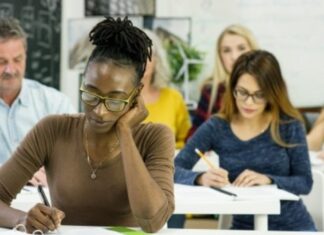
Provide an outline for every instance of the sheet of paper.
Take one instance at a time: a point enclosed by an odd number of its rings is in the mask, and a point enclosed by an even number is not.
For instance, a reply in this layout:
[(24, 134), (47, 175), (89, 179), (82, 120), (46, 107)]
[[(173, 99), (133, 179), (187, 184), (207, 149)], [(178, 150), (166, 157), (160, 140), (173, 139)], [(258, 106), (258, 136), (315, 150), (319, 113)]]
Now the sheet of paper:
[(64, 231), (64, 235), (88, 235), (92, 234), (97, 235), (121, 235), (122, 233), (117, 232), (109, 230), (105, 228), (99, 228), (93, 227), (95, 228), (79, 228), (73, 229), (66, 231)]
[(198, 204), (199, 201), (222, 200), (249, 200), (268, 199), (291, 200), (295, 201), (300, 200), (298, 196), (288, 192), (284, 190), (278, 189), (276, 185), (255, 186), (251, 187), (242, 187), (228, 186), (221, 188), (227, 191), (238, 195), (235, 197), (231, 196), (212, 189), (208, 187), (198, 186), (192, 186), (179, 184), (175, 184), (175, 192), (176, 200), (182, 200), (185, 202), (189, 202), (193, 200), (197, 201)]
[(179, 184), (175, 184), (175, 193), (176, 201), (180, 201), (186, 203), (186, 202), (190, 203), (194, 201), (195, 202), (199, 204), (199, 202), (203, 202), (215, 200), (220, 200), (224, 201), (229, 200), (233, 200), (233, 197), (219, 192), (208, 187), (198, 186), (194, 186)]
[(267, 199), (274, 199), (287, 200), (298, 201), (299, 197), (297, 195), (290, 193), (287, 191), (280, 189), (278, 189), (276, 185), (266, 185), (262, 186), (243, 187), (227, 186), (222, 188), (230, 192), (237, 194), (236, 200), (248, 200)]
[(316, 166), (317, 166), (323, 165), (324, 167), (324, 161), (322, 159), (318, 158), (318, 154), (320, 153), (313, 151), (309, 151), (309, 153), (311, 165)]

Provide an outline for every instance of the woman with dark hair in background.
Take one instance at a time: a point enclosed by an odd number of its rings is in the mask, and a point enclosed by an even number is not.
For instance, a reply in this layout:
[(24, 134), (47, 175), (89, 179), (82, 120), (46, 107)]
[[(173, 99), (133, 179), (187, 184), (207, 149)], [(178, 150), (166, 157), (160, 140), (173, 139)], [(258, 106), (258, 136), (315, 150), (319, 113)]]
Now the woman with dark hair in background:
[[(213, 116), (199, 128), (175, 159), (176, 170), (175, 175), (175, 183), (220, 187), (230, 183), (239, 187), (247, 187), (257, 185), (275, 184), (280, 188), (295, 194), (308, 194), (312, 187), (312, 176), (305, 135), (301, 115), (292, 105), (288, 97), (286, 85), (282, 76), (279, 64), (275, 57), (269, 52), (259, 50), (246, 53), (240, 56), (234, 66), (224, 98), (224, 104), (219, 114)], [(301, 200), (297, 201), (281, 201), (281, 215), (269, 215), (269, 230), (315, 231), (315, 226), (309, 213)], [(219, 155), (220, 168), (210, 169), (205, 172), (193, 172), (192, 168), (199, 158), (195, 152), (196, 147), (203, 152), (213, 150)], [(253, 215), (234, 215), (232, 229), (253, 229)]]

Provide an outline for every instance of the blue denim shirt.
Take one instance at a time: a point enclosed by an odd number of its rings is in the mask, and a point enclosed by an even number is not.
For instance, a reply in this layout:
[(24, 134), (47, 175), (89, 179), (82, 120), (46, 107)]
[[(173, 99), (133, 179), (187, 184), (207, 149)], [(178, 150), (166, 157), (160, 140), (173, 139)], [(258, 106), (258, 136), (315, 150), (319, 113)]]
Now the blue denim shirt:
[(45, 86), (36, 81), (24, 78), (22, 84), (22, 88), (18, 96), (10, 107), (0, 98), (0, 164), (3, 164), (10, 156), (27, 133), (40, 119), (50, 114), (75, 113), (76, 109), (72, 106), (71, 102), (67, 96), (53, 88)]
[[(177, 156), (175, 160), (175, 182), (178, 183), (193, 185), (199, 173), (192, 171), (193, 166), (199, 159), (194, 150), (196, 147), (203, 152), (213, 150), (219, 155), (219, 162), (220, 166), (229, 172), (229, 179), (232, 183), (239, 174), (248, 169), (267, 175), (280, 188), (295, 194), (306, 194), (310, 192), (313, 183), (310, 164), (304, 130), (300, 122), (286, 118), (285, 123), (280, 125), (280, 134), (282, 138), (286, 143), (297, 144), (296, 146), (287, 148), (280, 146), (274, 142), (270, 134), (270, 128), (259, 135), (249, 140), (245, 141), (240, 140), (232, 131), (230, 125), (227, 121), (217, 117), (212, 117), (199, 128), (188, 142), (185, 147)], [(297, 201), (281, 201), (281, 215), (269, 215), (269, 230), (315, 230), (314, 224), (309, 214), (301, 200)], [(253, 216), (249, 215), (235, 215), (233, 221), (233, 228), (238, 229), (253, 229)]]

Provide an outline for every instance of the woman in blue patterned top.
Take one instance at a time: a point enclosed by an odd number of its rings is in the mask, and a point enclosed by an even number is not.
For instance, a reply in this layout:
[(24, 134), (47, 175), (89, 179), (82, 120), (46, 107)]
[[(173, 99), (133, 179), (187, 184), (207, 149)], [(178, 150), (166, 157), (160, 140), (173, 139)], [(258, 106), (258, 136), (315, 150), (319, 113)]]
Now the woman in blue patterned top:
[[(175, 175), (175, 183), (221, 187), (229, 183), (242, 187), (258, 185), (276, 184), (280, 188), (295, 194), (309, 194), (313, 183), (304, 129), (301, 116), (289, 101), (287, 89), (281, 73), (279, 63), (271, 53), (260, 50), (244, 53), (235, 63), (224, 99), (224, 104), (219, 114), (214, 116), (202, 125), (175, 159), (176, 170)], [(281, 215), (269, 215), (269, 230), (293, 230), (298, 231), (315, 230), (315, 226), (303, 202), (299, 201), (281, 201)], [(195, 152), (195, 148), (205, 151), (214, 150), (219, 156), (220, 167), (216, 169), (210, 169), (205, 172), (193, 172), (192, 168), (199, 158)], [(253, 217), (249, 215), (234, 215), (232, 229), (253, 229)]]

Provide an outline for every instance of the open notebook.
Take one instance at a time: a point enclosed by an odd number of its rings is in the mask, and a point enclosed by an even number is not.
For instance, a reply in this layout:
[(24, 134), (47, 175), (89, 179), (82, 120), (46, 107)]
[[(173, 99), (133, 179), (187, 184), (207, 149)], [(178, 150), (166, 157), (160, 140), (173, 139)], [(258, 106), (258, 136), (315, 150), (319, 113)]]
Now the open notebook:
[(201, 186), (192, 186), (179, 184), (175, 184), (175, 194), (178, 200), (182, 200), (186, 201), (188, 200), (192, 200), (192, 198), (197, 198), (197, 200), (202, 201), (215, 200), (219, 199), (224, 200), (249, 200), (268, 199), (291, 200), (296, 201), (300, 198), (296, 195), (288, 192), (284, 190), (278, 189), (276, 185), (257, 186), (249, 187), (242, 187), (228, 186), (221, 188), (229, 192), (236, 194), (238, 196), (231, 196), (210, 188)]

